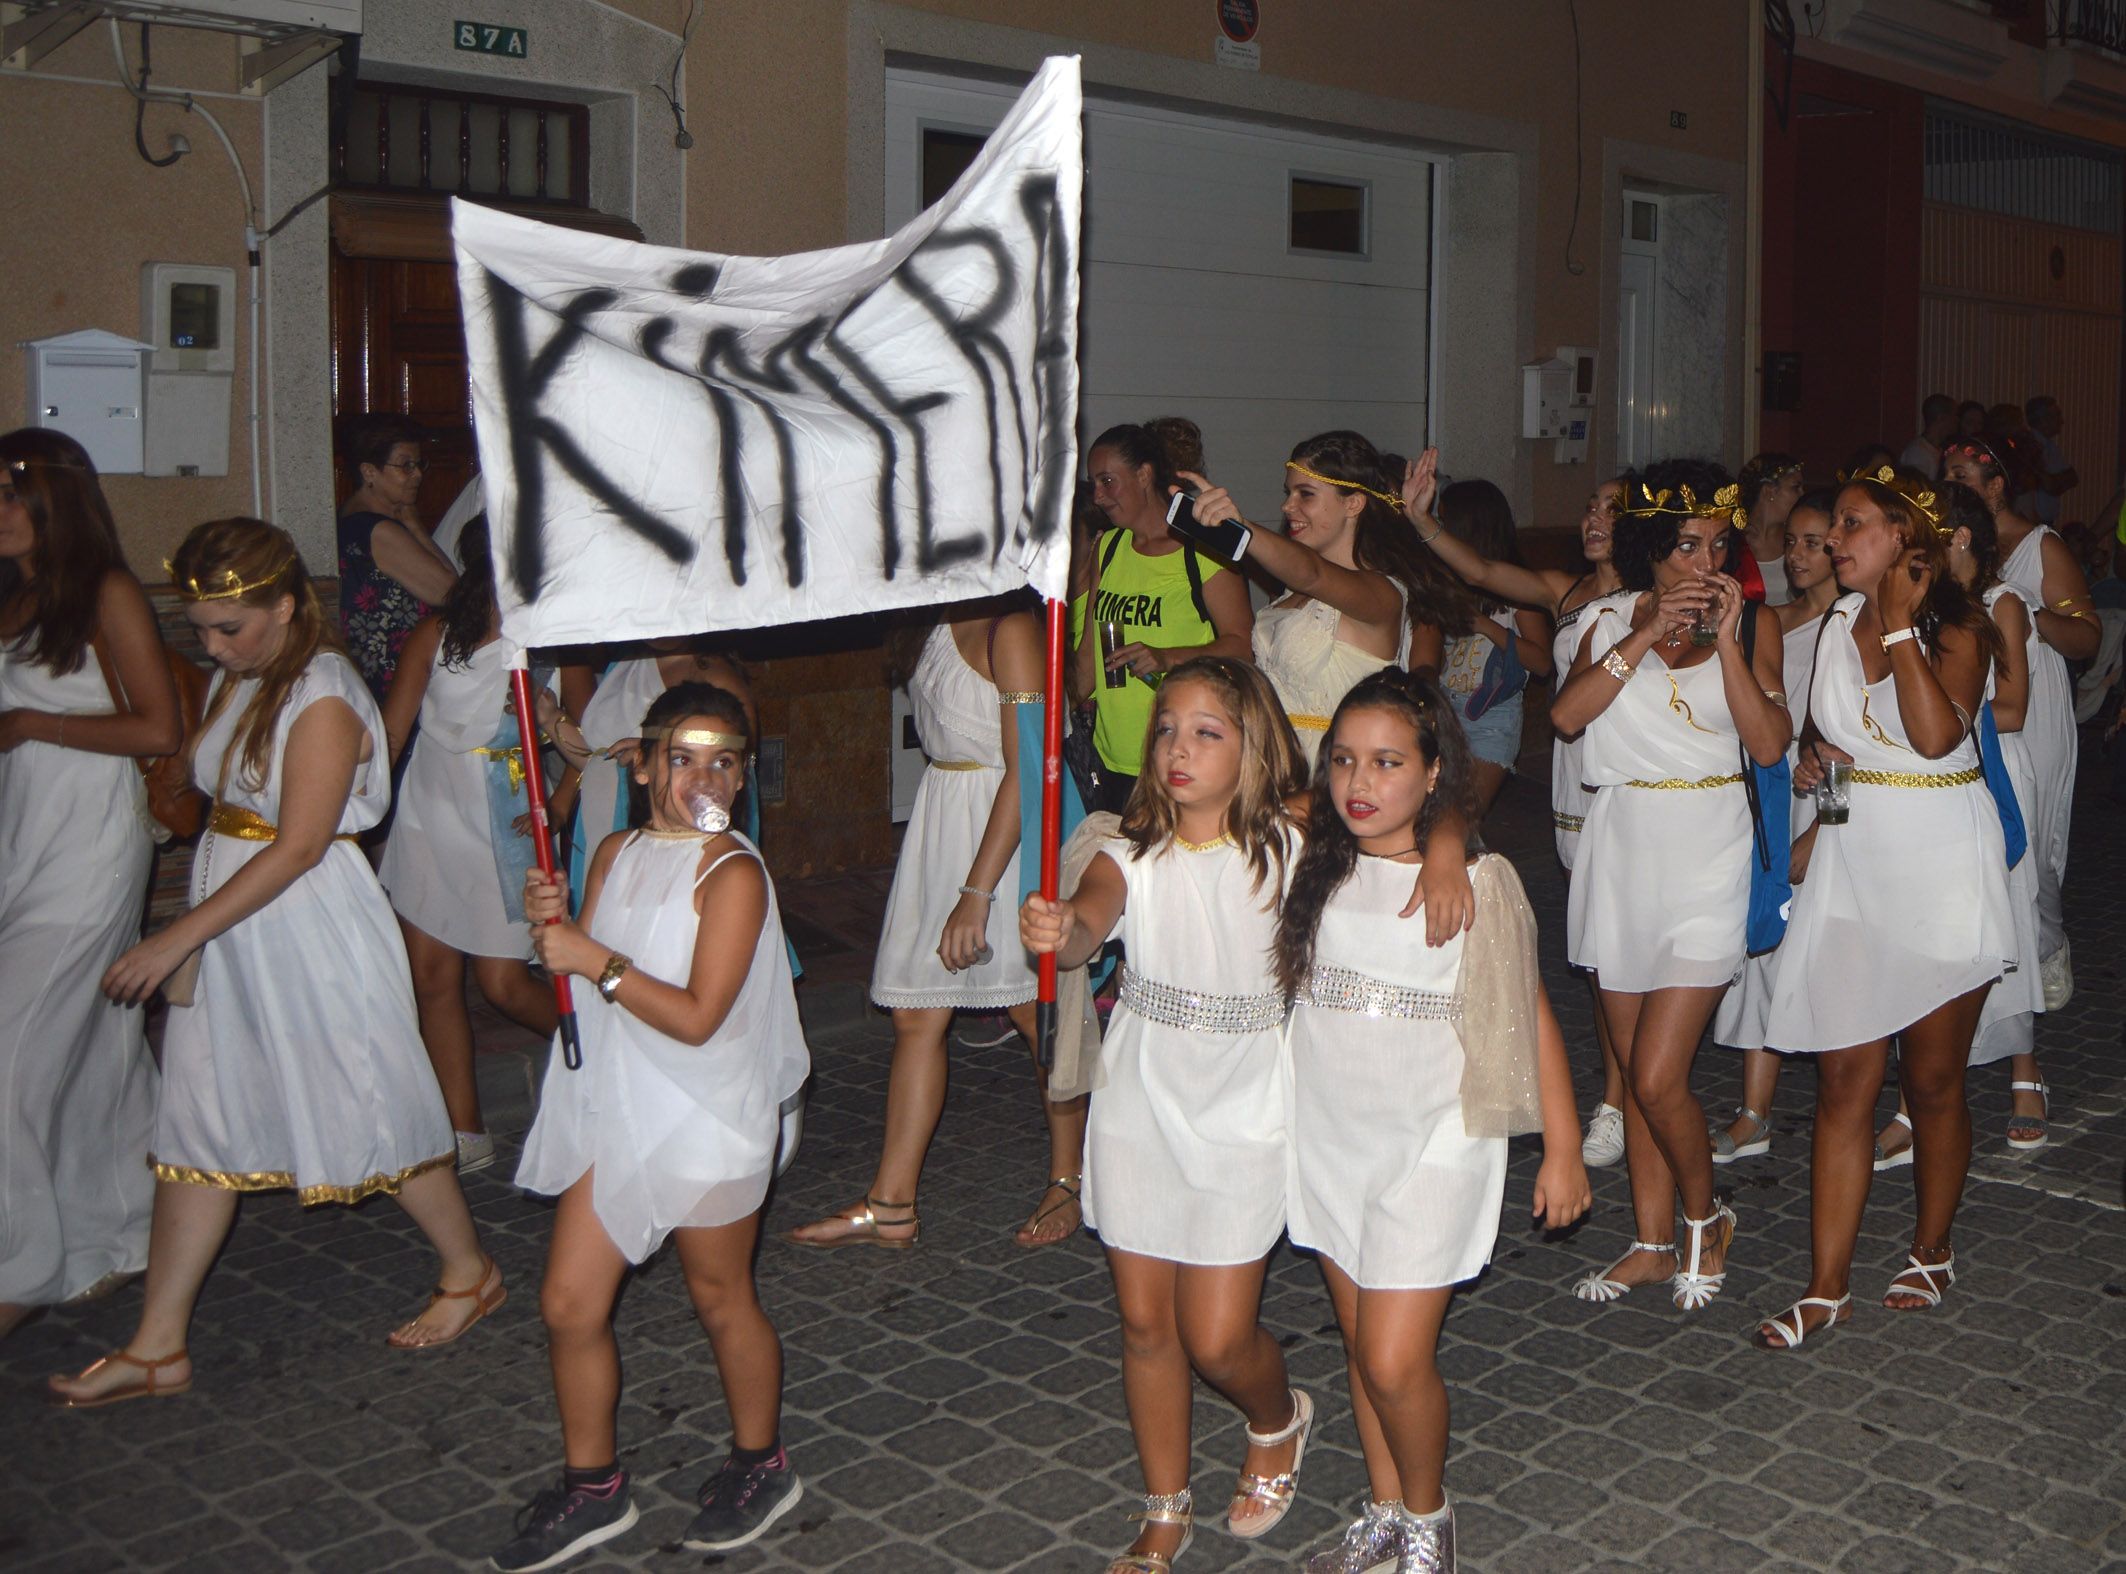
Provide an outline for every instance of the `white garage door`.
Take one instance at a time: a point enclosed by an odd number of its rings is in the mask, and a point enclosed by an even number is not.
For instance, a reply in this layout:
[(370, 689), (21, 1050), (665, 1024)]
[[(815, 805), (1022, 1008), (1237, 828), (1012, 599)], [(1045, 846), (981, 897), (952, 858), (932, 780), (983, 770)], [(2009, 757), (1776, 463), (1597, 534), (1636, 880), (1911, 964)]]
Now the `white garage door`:
[[(1325, 429), (1353, 426), (1386, 449), (1414, 454), (1426, 442), (1431, 332), (1433, 163), (1415, 151), (1169, 110), (1088, 98), (1081, 437), (1117, 423), (1179, 413), (1202, 425), (1210, 468), (1256, 517), (1273, 516), (1281, 495), (1283, 459), (1297, 440)], [(898, 69), (887, 72), (886, 225), (895, 229), (921, 211), (926, 137), (935, 167), (997, 124), (1016, 94), (1009, 86)]]

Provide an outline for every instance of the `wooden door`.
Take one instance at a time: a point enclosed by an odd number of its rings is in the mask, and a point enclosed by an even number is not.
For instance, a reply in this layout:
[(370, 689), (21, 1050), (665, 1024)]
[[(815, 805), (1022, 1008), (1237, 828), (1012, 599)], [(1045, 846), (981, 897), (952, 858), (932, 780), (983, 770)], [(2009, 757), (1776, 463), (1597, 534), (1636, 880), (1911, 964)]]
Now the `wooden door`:
[[(350, 257), (335, 249), (333, 259), (334, 419), (360, 412), (386, 411), (410, 416), (429, 432), (419, 506), (424, 520), (437, 520), (476, 470), (467, 356), (454, 267), (451, 263)], [(336, 483), (341, 501), (350, 489), (343, 475)]]

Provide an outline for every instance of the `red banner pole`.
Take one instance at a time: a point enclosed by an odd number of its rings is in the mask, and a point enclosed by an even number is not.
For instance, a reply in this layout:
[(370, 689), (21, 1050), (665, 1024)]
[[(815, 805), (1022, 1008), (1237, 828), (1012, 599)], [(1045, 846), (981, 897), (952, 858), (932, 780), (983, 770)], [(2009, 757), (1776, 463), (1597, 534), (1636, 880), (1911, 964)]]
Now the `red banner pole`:
[[(1065, 643), (1067, 623), (1067, 603), (1060, 599), (1047, 602), (1046, 653), (1046, 679), (1043, 756), (1040, 892), (1044, 899), (1054, 901), (1058, 895), (1062, 803), (1063, 737), (1068, 701), (1064, 688)], [(1057, 1026), (1057, 965), (1054, 953), (1039, 957), (1037, 979), (1037, 1055), (1043, 1068), (1052, 1066)]]
[[(541, 872), (552, 879), (556, 874), (553, 835), (550, 827), (537, 720), (529, 674), (521, 651), (510, 674), (523, 757), (524, 781), (528, 797), (536, 859)], [(582, 1065), (580, 1034), (568, 976), (557, 972), (552, 975), (565, 1066), (573, 1071)]]

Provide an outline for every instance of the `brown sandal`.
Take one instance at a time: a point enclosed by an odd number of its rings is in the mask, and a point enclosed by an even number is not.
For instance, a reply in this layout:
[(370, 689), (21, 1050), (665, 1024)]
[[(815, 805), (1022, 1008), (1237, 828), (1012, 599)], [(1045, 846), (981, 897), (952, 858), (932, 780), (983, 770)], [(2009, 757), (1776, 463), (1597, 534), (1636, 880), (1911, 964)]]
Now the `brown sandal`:
[(430, 1306), (441, 1300), (474, 1299), (475, 1312), (456, 1332), (444, 1338), (420, 1341), (400, 1337), (419, 1319), (410, 1320), (387, 1335), (386, 1342), (391, 1348), (412, 1351), (437, 1349), (456, 1341), (486, 1316), (501, 1306), (507, 1299), (507, 1289), (501, 1278), (498, 1267), (491, 1257), (485, 1257), (485, 1271), (473, 1287), (461, 1290), (447, 1290), (439, 1285), (431, 1294)]
[[(1051, 1179), (1042, 1195), (1043, 1206), (1038, 1206), (1035, 1212), (1014, 1234), (1014, 1243), (1023, 1249), (1033, 1249), (1062, 1243), (1076, 1233), (1075, 1227), (1058, 1235), (1043, 1237), (1033, 1235), (1048, 1219), (1067, 1208), (1079, 1206), (1082, 1220), (1081, 1189), (1082, 1177), (1081, 1173)], [(1064, 1193), (1063, 1200), (1046, 1205), (1047, 1194), (1057, 1191)]]
[(180, 1381), (164, 1384), (157, 1382), (157, 1373), (163, 1368), (187, 1359), (189, 1353), (183, 1349), (159, 1359), (143, 1360), (121, 1349), (93, 1362), (70, 1380), (77, 1382), (88, 1378), (106, 1366), (115, 1363), (137, 1368), (144, 1374), (139, 1381), (107, 1390), (97, 1395), (79, 1398), (67, 1395), (53, 1385), (62, 1379), (49, 1379), (46, 1393), (47, 1401), (57, 1407), (73, 1409), (95, 1408), (136, 1399), (169, 1397), (188, 1392), (193, 1384), (189, 1374)]
[[(823, 1250), (862, 1245), (891, 1250), (904, 1250), (917, 1246), (920, 1236), (919, 1216), (913, 1200), (902, 1202), (885, 1200), (866, 1195), (861, 1204), (783, 1233), (782, 1240), (799, 1247)], [(832, 1238), (804, 1238), (798, 1231), (836, 1223), (846, 1227)], [(907, 1217), (880, 1219), (877, 1209), (905, 1210)], [(910, 1229), (906, 1236), (888, 1237), (880, 1233), (882, 1229)]]

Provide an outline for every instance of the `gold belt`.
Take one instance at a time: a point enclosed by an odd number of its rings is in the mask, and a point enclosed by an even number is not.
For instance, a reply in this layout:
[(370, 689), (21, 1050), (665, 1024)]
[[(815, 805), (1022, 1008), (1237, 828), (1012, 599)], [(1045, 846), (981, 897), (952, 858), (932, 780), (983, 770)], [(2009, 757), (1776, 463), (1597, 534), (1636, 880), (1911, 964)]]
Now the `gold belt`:
[(472, 753), (491, 761), (506, 761), (510, 790), (513, 797), (522, 790), (526, 774), (523, 749), (520, 744), (503, 748), (484, 746), (475, 748)]
[(1658, 790), (1687, 790), (1717, 788), (1741, 784), (1743, 779), (1740, 773), (1733, 773), (1692, 780), (1674, 779), (1652, 780), (1631, 780), (1624, 783), (1627, 787)]
[[(278, 828), (250, 810), (217, 801), (213, 806), (207, 828), (216, 835), (254, 842), (271, 842), (277, 839)], [(343, 833), (333, 837), (335, 841), (355, 842), (358, 838), (352, 833)]]
[(1317, 715), (1288, 713), (1287, 718), (1293, 728), (1326, 732), (1331, 724), (1331, 718)]
[(1577, 833), (1582, 831), (1584, 826), (1584, 817), (1553, 811), (1553, 821), (1555, 829)]
[(1944, 788), (1971, 784), (1983, 780), (1983, 770), (1977, 766), (1950, 773), (1916, 773), (1854, 768), (1848, 774), (1849, 781), (1861, 784), (1902, 788)]
[(1001, 765), (990, 765), (983, 762), (956, 760), (943, 760), (931, 759), (926, 762), (931, 768), (948, 771), (969, 771), (989, 769), (1002, 769)]

